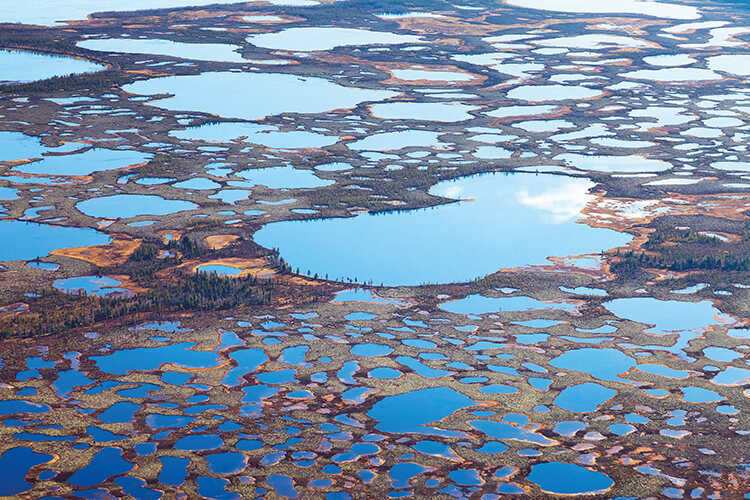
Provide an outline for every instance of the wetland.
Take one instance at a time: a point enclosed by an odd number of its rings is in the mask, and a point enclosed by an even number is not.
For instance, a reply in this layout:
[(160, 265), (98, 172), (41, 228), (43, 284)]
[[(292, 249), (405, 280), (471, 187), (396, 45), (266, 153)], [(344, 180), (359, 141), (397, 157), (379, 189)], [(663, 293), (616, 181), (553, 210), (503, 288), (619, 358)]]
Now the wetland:
[(750, 171), (749, 10), (740, 2), (525, 0), (462, 3), (281, 0), (252, 3), (191, 0), (43, 2), (0, 7), (0, 442), (1, 496), (19, 498), (480, 498), (741, 498), (750, 496)]

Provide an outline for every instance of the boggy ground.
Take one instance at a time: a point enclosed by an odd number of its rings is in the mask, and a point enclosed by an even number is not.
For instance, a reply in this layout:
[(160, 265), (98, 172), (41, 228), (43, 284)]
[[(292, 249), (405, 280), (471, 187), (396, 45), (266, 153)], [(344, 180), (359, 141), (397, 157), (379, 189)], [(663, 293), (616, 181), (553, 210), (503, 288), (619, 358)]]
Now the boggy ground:
[[(746, 91), (747, 11), (718, 3), (701, 6), (701, 19), (550, 12), (494, 4), (466, 10), (440, 1), (400, 5), (349, 2), (303, 7), (241, 4), (141, 13), (107, 13), (55, 28), (0, 26), (1, 46), (79, 57), (106, 65), (105, 72), (0, 86), (1, 129), (38, 138), (45, 152), (62, 145), (63, 168), (35, 167), (34, 154), (0, 158), (4, 219), (99, 229), (114, 241), (105, 245), (57, 250), (4, 263), (0, 277), (2, 352), (2, 466), (14, 465), (13, 478), (0, 494), (165, 497), (320, 497), (425, 496), (493, 498), (500, 495), (590, 494), (611, 497), (738, 497), (747, 493), (748, 259), (746, 131), (750, 97)], [(546, 266), (506, 268), (471, 283), (379, 288), (353, 293), (355, 275), (337, 283), (292, 269), (276, 251), (256, 245), (252, 234), (270, 222), (427, 207), (449, 201), (427, 193), (438, 181), (492, 171), (526, 171), (587, 178), (596, 184), (579, 222), (632, 234), (631, 244), (599, 253), (552, 258)], [(128, 84), (213, 73), (319, 77), (346, 87), (394, 94), (322, 111), (294, 111), (292, 94), (264, 116), (245, 119), (264, 103), (250, 89), (218, 88), (190, 109), (165, 109), (163, 99), (128, 93)], [(252, 36), (286, 29), (327, 26), (420, 37), (398, 45), (345, 45), (318, 51), (252, 46)], [(81, 49), (77, 41), (124, 37), (234, 45), (248, 62), (213, 62), (173, 56), (111, 53)], [(88, 216), (80, 203), (112, 195), (146, 195), (191, 202), (193, 208), (162, 214), (139, 210), (143, 198), (117, 206), (135, 213)], [(102, 275), (117, 281), (115, 293), (72, 294), (60, 283)], [(89, 161), (88, 148), (138, 152), (136, 160)], [(295, 168), (289, 176), (252, 181), (254, 171), (286, 164)], [(199, 125), (242, 124), (251, 128), (203, 136)], [(196, 274), (201, 264), (235, 269), (240, 278)], [(422, 107), (382, 107), (391, 102), (439, 105), (436, 111)], [(238, 102), (236, 109), (215, 107), (227, 99)], [(690, 61), (659, 60), (675, 53)]]

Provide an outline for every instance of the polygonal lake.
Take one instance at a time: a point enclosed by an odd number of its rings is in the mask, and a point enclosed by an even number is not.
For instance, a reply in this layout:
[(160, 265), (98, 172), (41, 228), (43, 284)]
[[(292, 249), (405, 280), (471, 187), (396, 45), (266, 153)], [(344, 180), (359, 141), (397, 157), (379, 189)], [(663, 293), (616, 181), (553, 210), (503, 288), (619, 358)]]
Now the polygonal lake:
[(361, 214), (352, 218), (287, 221), (266, 225), (254, 235), (255, 241), (268, 248), (279, 248), (282, 256), (292, 267), (334, 279), (350, 277), (362, 282), (390, 285), (416, 285), (422, 283), (464, 282), (496, 271), (500, 268), (551, 264), (547, 257), (595, 253), (629, 243), (631, 236), (607, 229), (595, 228), (578, 222), (581, 211), (593, 197), (587, 193), (594, 184), (586, 179), (549, 175), (491, 173), (439, 183), (430, 190), (431, 194), (464, 201), (421, 210), (397, 211), (377, 215)]

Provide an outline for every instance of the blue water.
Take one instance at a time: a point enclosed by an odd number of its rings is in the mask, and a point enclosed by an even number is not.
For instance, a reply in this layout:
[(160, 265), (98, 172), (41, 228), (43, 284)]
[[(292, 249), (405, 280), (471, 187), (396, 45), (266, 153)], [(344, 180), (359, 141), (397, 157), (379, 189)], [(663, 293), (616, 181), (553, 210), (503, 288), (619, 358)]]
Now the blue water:
[(403, 306), (409, 304), (406, 302), (400, 301), (396, 299), (388, 299), (382, 298), (376, 295), (372, 291), (367, 289), (358, 288), (356, 289), (350, 289), (337, 292), (334, 298), (331, 302), (338, 303), (352, 301), (379, 303), (389, 303)]
[[(235, 50), (241, 48), (236, 45), (204, 43), (188, 43), (159, 39), (97, 39), (85, 40), (76, 44), (82, 48), (95, 51), (137, 54), (150, 54), (194, 60), (239, 63), (248, 62)], [(118, 10), (124, 6), (117, 5)]]
[(0, 49), (0, 66), (2, 70), (0, 77), (0, 83), (11, 83), (28, 82), (50, 78), (57, 76), (64, 76), (74, 74), (91, 73), (105, 69), (104, 66), (87, 61), (70, 57), (44, 54), (26, 51)]
[(217, 474), (235, 474), (245, 469), (246, 461), (244, 454), (233, 452), (227, 452), (225, 453), (218, 453), (207, 455), (205, 458), (209, 465), (210, 470)]
[(291, 166), (274, 167), (255, 169), (249, 169), (238, 172), (234, 175), (247, 180), (247, 185), (242, 187), (252, 187), (258, 185), (262, 185), (272, 189), (294, 189), (323, 187), (333, 184), (333, 181), (317, 177), (313, 171), (297, 169)]
[[(505, 267), (550, 264), (546, 257), (594, 253), (628, 243), (630, 235), (576, 223), (585, 204), (588, 189), (594, 185), (587, 180), (548, 175), (518, 174), (487, 174), (437, 184), (430, 192), (436, 195), (472, 200), (420, 210), (392, 212), (380, 215), (361, 214), (351, 218), (321, 219), (309, 221), (285, 221), (266, 225), (254, 235), (255, 241), (268, 248), (279, 248), (283, 258), (292, 266), (335, 279), (356, 278), (360, 282), (391, 285), (417, 285), (423, 283), (463, 282), (489, 274)], [(511, 218), (498, 214), (514, 214)]]
[(36, 158), (41, 156), (48, 148), (43, 145), (38, 138), (34, 137), (18, 132), (0, 131), (0, 161), (9, 161)]
[(279, 474), (271, 474), (266, 480), (275, 490), (278, 495), (287, 498), (298, 498), (298, 493), (294, 488), (294, 484), (291, 478), (287, 476)]
[[(141, 95), (170, 94), (174, 96), (150, 102), (151, 105), (171, 110), (194, 111), (215, 114), (223, 117), (256, 120), (283, 113), (319, 113), (342, 108), (351, 108), (364, 101), (378, 101), (395, 96), (396, 92), (345, 87), (321, 78), (272, 73), (253, 73), (207, 72), (199, 75), (175, 76), (148, 79), (123, 86), (124, 91)], [(235, 99), (226, 99), (229, 95), (242, 96)]]
[(23, 260), (29, 260), (48, 255), (51, 251), (55, 249), (107, 244), (111, 242), (109, 236), (92, 229), (84, 228), (66, 227), (17, 221), (2, 221), (0, 225), (0, 239), (6, 243), (0, 247), (0, 261)]
[(598, 407), (616, 395), (617, 391), (605, 387), (595, 383), (585, 383), (578, 385), (567, 387), (561, 391), (559, 395), (554, 399), (554, 404), (563, 409), (568, 411), (581, 413), (597, 411)]
[(192, 434), (179, 439), (175, 444), (175, 448), (180, 450), (197, 451), (213, 450), (222, 447), (223, 441), (217, 434)]
[(356, 141), (346, 144), (350, 149), (358, 151), (382, 151), (397, 150), (409, 147), (440, 147), (446, 145), (437, 138), (442, 134), (439, 132), (421, 130), (402, 130), (404, 131), (387, 132), (371, 135)]
[(146, 424), (152, 429), (157, 430), (172, 428), (184, 427), (194, 420), (194, 417), (179, 415), (167, 415), (155, 413), (148, 414), (145, 419)]
[(196, 204), (182, 200), (165, 199), (160, 196), (152, 195), (120, 194), (89, 199), (76, 204), (76, 208), (83, 213), (92, 217), (103, 218), (129, 218), (144, 215), (166, 215), (186, 210), (198, 208)]
[(209, 273), (214, 273), (221, 276), (236, 276), (242, 273), (242, 269), (230, 266), (222, 265), (201, 265), (196, 268), (196, 272)]
[(141, 410), (141, 406), (129, 401), (119, 401), (103, 412), (99, 416), (100, 420), (105, 423), (127, 423), (132, 421), (136, 411)]
[(385, 356), (393, 352), (392, 348), (388, 346), (383, 344), (366, 343), (364, 344), (357, 344), (353, 346), (350, 350), (351, 354), (358, 356), (366, 357), (370, 357)]
[(614, 483), (612, 479), (600, 472), (593, 471), (578, 465), (559, 462), (547, 462), (533, 465), (527, 479), (538, 485), (543, 492), (564, 495), (591, 494), (608, 490)]
[(547, 302), (539, 301), (530, 297), (523, 296), (503, 297), (486, 297), (477, 294), (473, 294), (459, 300), (446, 302), (440, 305), (440, 309), (455, 313), (464, 314), (484, 314), (492, 312), (509, 311), (519, 311), (553, 309), (569, 312), (573, 312), (576, 308), (575, 304), (571, 304), (559, 302)]
[(32, 488), (32, 485), (23, 479), (32, 467), (50, 462), (55, 458), (54, 456), (35, 452), (30, 448), (24, 447), (17, 447), (5, 451), (0, 458), (0, 470), (2, 470), (3, 479), (0, 483), (0, 496), (7, 496), (16, 495), (24, 492)]
[(122, 454), (122, 449), (111, 447), (102, 449), (96, 453), (89, 464), (75, 472), (68, 480), (70, 484), (80, 487), (89, 487), (97, 485), (105, 481), (109, 478), (115, 476), (128, 472), (134, 468), (134, 464), (123, 459)]
[(262, 349), (256, 348), (244, 349), (232, 352), (229, 357), (237, 363), (237, 366), (228, 371), (222, 381), (223, 384), (230, 386), (236, 386), (242, 383), (242, 377), (247, 374), (255, 371), (264, 363), (268, 361), (268, 357)]
[(208, 178), (197, 177), (182, 181), (174, 184), (171, 186), (179, 189), (198, 190), (214, 190), (220, 188), (222, 184), (219, 184)]
[(140, 500), (158, 500), (163, 496), (163, 492), (145, 487), (146, 483), (143, 479), (130, 476), (115, 478), (114, 482), (123, 488), (123, 492), (131, 498), (136, 498)]
[(0, 187), (0, 200), (14, 200), (19, 198), (17, 189), (8, 187)]
[(56, 280), (52, 284), (57, 289), (69, 293), (77, 293), (81, 291), (88, 295), (106, 296), (110, 294), (132, 294), (127, 289), (119, 288), (121, 281), (105, 276), (83, 276)]
[(628, 383), (633, 383), (618, 376), (636, 365), (635, 360), (616, 349), (610, 348), (605, 349), (589, 348), (585, 348), (567, 351), (561, 355), (549, 361), (549, 365), (566, 370), (575, 370), (587, 373), (600, 380), (613, 381)]
[(122, 10), (141, 10), (184, 7), (215, 4), (216, 0), (130, 0), (124, 4), (121, 0), (77, 0), (73, 2), (54, 0), (37, 0), (33, 2), (0, 2), (0, 22), (46, 25), (52, 26), (59, 22), (67, 20), (84, 20), (90, 13)]
[(238, 499), (241, 497), (235, 493), (226, 490), (226, 488), (229, 484), (229, 480), (221, 478), (215, 478), (202, 476), (198, 476), (196, 481), (198, 486), (198, 493), (202, 498), (221, 500), (231, 500)]
[(409, 433), (447, 436), (456, 435), (456, 431), (448, 431), (429, 426), (433, 422), (444, 419), (456, 411), (473, 406), (477, 402), (450, 388), (444, 387), (436, 387), (417, 390), (397, 395), (385, 397), (374, 405), (367, 415), (379, 423), (374, 427), (382, 432), (397, 433)]
[(329, 136), (306, 131), (280, 131), (275, 127), (253, 123), (235, 122), (226, 122), (215, 124), (208, 124), (183, 130), (171, 131), (169, 135), (180, 139), (227, 143), (240, 139), (244, 142), (262, 145), (270, 148), (283, 149), (320, 148), (331, 145), (339, 141), (337, 136)]
[(158, 479), (161, 483), (172, 486), (178, 486), (183, 483), (187, 476), (187, 468), (190, 462), (187, 458), (166, 456), (164, 456), (159, 458), (162, 464), (162, 468), (159, 474)]
[(525, 426), (514, 425), (509, 422), (499, 422), (483, 420), (468, 421), (467, 423), (472, 427), (495, 439), (504, 440), (515, 440), (533, 443), (542, 446), (548, 446), (556, 444), (556, 442), (540, 434), (527, 430)]
[(27, 266), (37, 269), (51, 271), (55, 271), (61, 267), (57, 264), (52, 262), (36, 261), (27, 262)]
[(730, 318), (714, 307), (714, 303), (706, 299), (696, 303), (670, 300), (663, 300), (647, 297), (617, 299), (601, 304), (618, 317), (655, 326), (646, 331), (654, 333), (663, 334), (675, 331), (693, 331), (700, 330), (714, 324), (720, 324), (722, 319), (727, 322)]
[(30, 174), (74, 176), (89, 175), (95, 172), (106, 170), (113, 170), (148, 161), (152, 155), (130, 150), (116, 150), (93, 148), (81, 153), (50, 156), (45, 156), (40, 160), (18, 166), (12, 170)]
[(123, 375), (132, 370), (140, 370), (144, 371), (153, 370), (168, 362), (188, 368), (199, 368), (214, 367), (220, 362), (215, 352), (190, 349), (196, 344), (187, 342), (182, 342), (175, 344), (150, 348), (140, 348), (119, 350), (107, 355), (89, 357), (101, 371), (112, 374)]

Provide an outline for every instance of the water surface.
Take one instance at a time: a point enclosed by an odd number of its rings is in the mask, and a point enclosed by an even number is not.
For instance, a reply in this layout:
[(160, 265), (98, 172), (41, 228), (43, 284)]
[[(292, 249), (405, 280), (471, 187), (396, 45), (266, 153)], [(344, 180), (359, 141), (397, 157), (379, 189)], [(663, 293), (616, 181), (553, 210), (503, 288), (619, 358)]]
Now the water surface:
[(157, 39), (134, 39), (123, 38), (119, 39), (99, 39), (85, 40), (76, 44), (82, 48), (102, 52), (111, 52), (133, 54), (148, 54), (196, 60), (222, 62), (239, 63), (248, 62), (236, 51), (242, 47), (236, 45), (205, 43), (188, 43)]
[[(76, 74), (92, 73), (103, 70), (105, 66), (84, 60), (70, 57), (38, 53), (27, 51), (0, 49), (0, 67), (2, 71), (0, 75), (0, 83), (20, 83)], [(4, 7), (0, 6), (0, 20), (3, 16), (2, 11)]]
[(432, 194), (466, 201), (421, 210), (392, 212), (378, 215), (362, 214), (349, 218), (288, 221), (266, 225), (254, 235), (256, 242), (268, 248), (279, 248), (284, 259), (292, 266), (335, 279), (351, 277), (363, 282), (392, 285), (415, 285), (428, 282), (435, 283), (462, 282), (486, 275), (504, 267), (550, 264), (546, 257), (595, 253), (628, 243), (631, 236), (606, 229), (594, 228), (578, 222), (580, 212), (591, 198), (587, 191), (594, 185), (589, 181), (561, 176), (494, 173), (440, 183), (429, 190)]
[(17, 221), (2, 221), (0, 225), (0, 240), (5, 242), (0, 248), (0, 261), (23, 260), (28, 260), (46, 256), (55, 249), (107, 244), (111, 242), (109, 236), (93, 229), (85, 228), (66, 227)]
[[(172, 76), (139, 81), (122, 87), (129, 93), (146, 95), (169, 94), (173, 96), (149, 101), (154, 106), (170, 110), (194, 111), (214, 114), (229, 118), (256, 120), (283, 113), (319, 113), (342, 108), (351, 108), (362, 102), (383, 100), (395, 96), (396, 92), (348, 87), (336, 84), (322, 78), (273, 73), (252, 73), (209, 72), (196, 75)], [(226, 96), (238, 96), (228, 100)]]
[(186, 210), (191, 210), (197, 208), (196, 204), (187, 201), (166, 199), (156, 195), (119, 194), (94, 198), (77, 203), (76, 208), (83, 213), (92, 217), (103, 218), (129, 218), (144, 215), (166, 215)]
[(89, 14), (97, 12), (120, 11), (126, 9), (131, 11), (142, 10), (186, 7), (216, 4), (216, 0), (128, 0), (127, 4), (119, 0), (77, 0), (73, 2), (66, 0), (36, 0), (32, 2), (0, 2), (0, 23), (20, 23), (52, 26), (66, 20), (77, 20), (86, 19)]
[(412, 35), (405, 35), (371, 30), (331, 27), (300, 27), (286, 29), (279, 32), (253, 35), (247, 38), (248, 42), (256, 46), (276, 50), (299, 51), (325, 51), (344, 46), (381, 45), (403, 44), (420, 42), (422, 38)]
[(686, 20), (697, 19), (701, 17), (697, 7), (679, 4), (637, 0), (626, 0), (591, 2), (587, 0), (505, 0), (507, 4), (518, 7), (581, 14), (631, 14), (672, 19), (682, 19)]
[(89, 175), (98, 171), (119, 169), (148, 161), (153, 156), (132, 150), (115, 150), (94, 148), (78, 154), (54, 155), (46, 155), (39, 160), (16, 167), (12, 170), (30, 174), (39, 174), (53, 176), (78, 176)]

